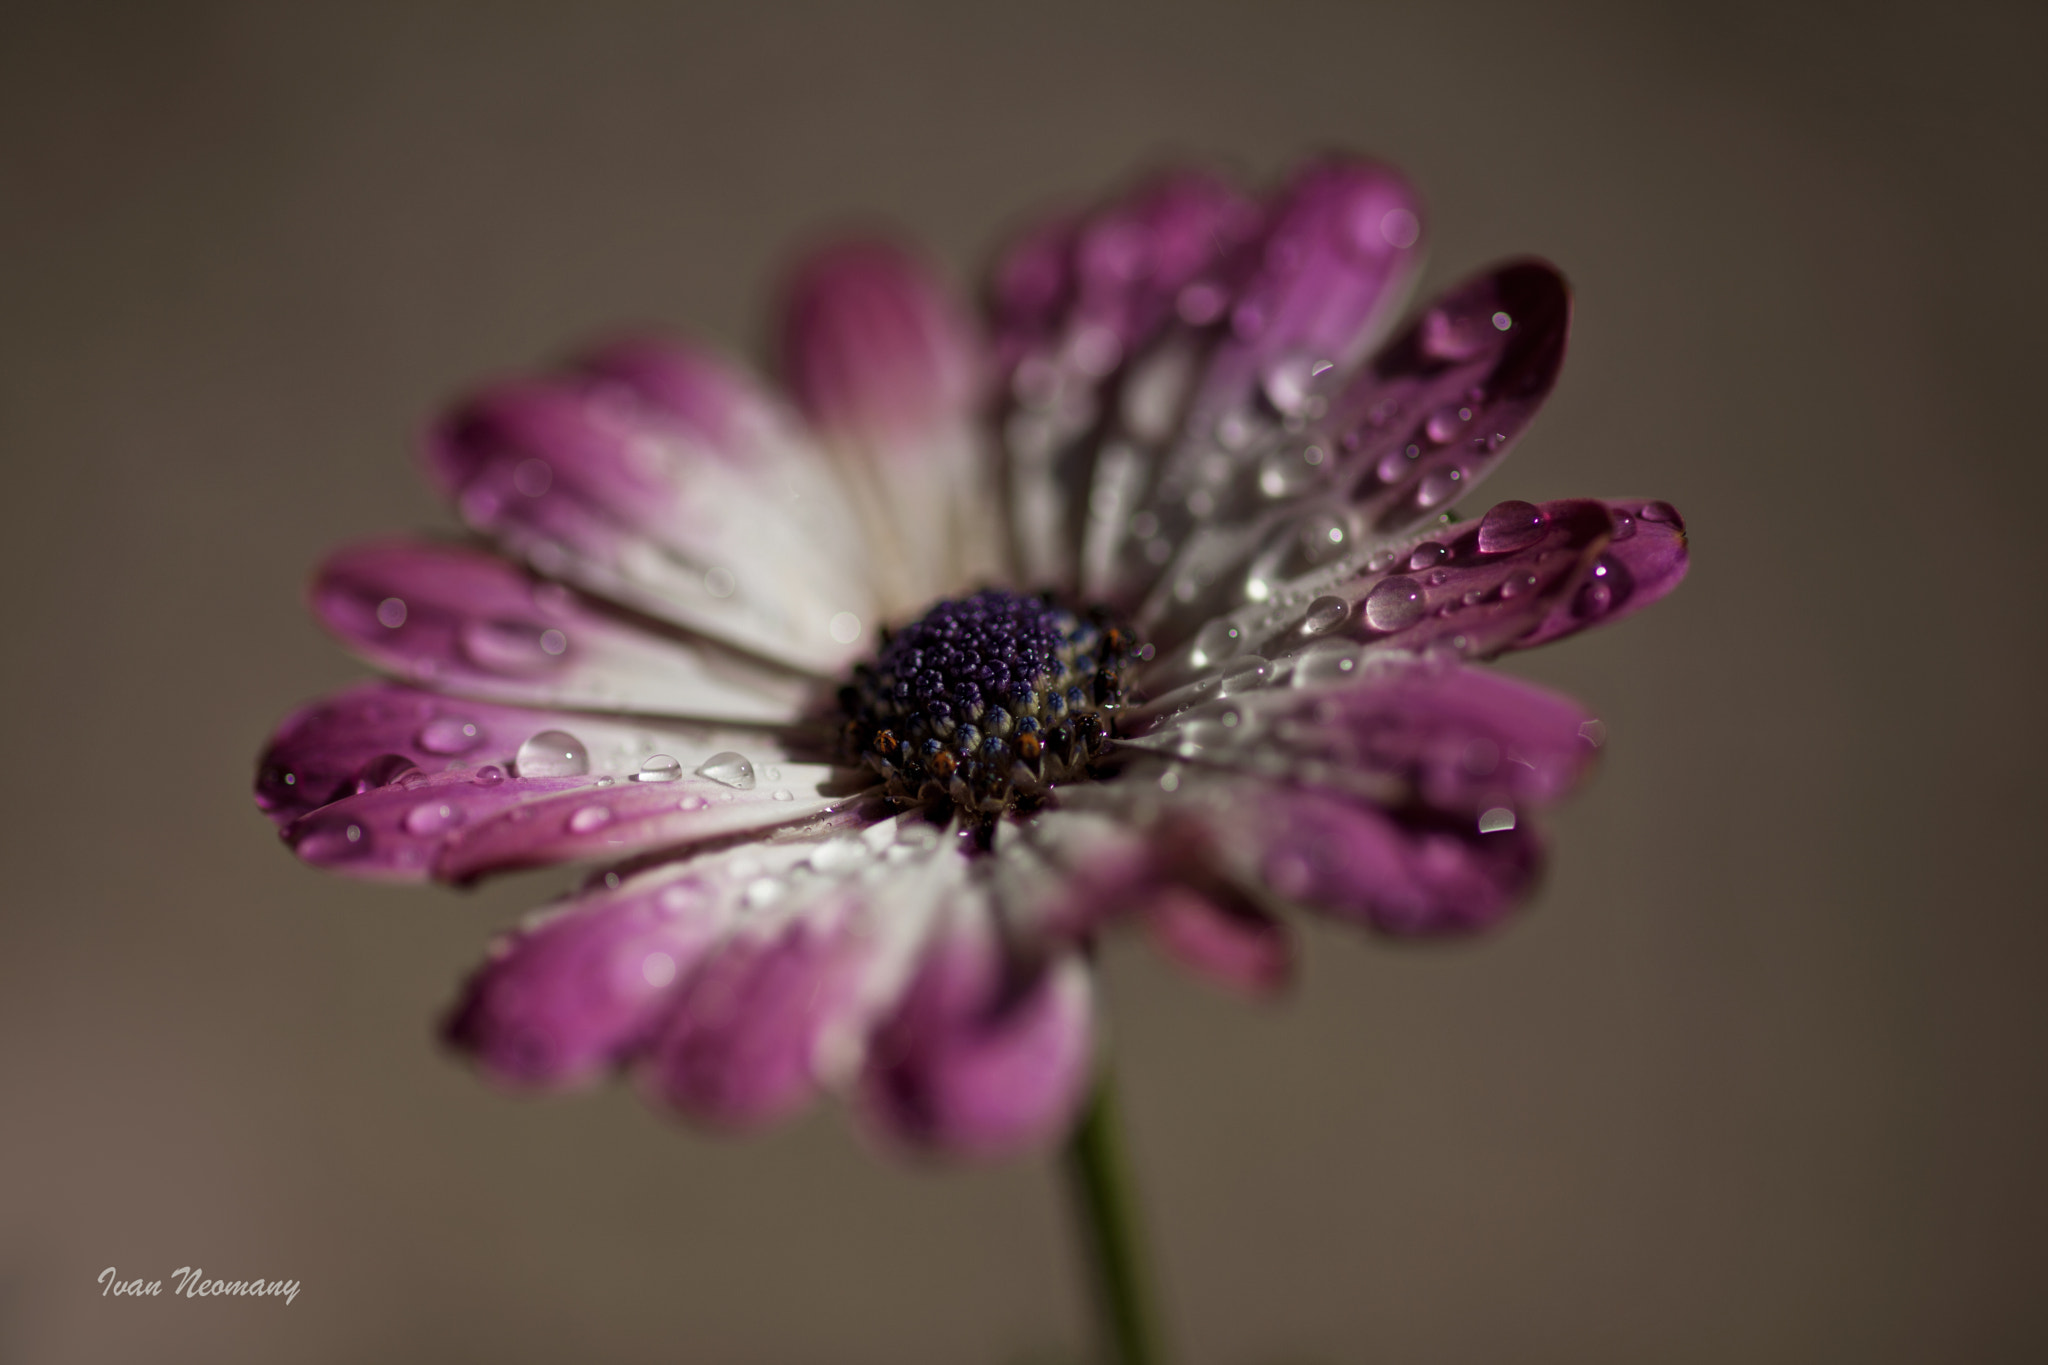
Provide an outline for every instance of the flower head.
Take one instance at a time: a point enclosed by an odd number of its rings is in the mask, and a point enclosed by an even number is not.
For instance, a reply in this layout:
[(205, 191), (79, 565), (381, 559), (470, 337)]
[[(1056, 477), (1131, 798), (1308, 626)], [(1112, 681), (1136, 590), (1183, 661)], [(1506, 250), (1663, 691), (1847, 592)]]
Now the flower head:
[(1465, 280), (1385, 338), (1419, 262), (1422, 209), (1401, 178), (1369, 162), (1324, 161), (1262, 202), (1204, 175), (1177, 175), (1023, 237), (996, 268), (981, 335), (916, 259), (883, 244), (834, 247), (795, 276), (781, 356), (796, 408), (702, 348), (640, 339), (600, 348), (557, 373), (485, 389), (429, 432), (424, 463), (479, 541), (378, 540), (330, 556), (311, 590), (322, 623), (386, 674), (288, 718), (261, 763), (257, 799), (304, 860), (361, 876), (465, 882), (502, 869), (601, 860), (609, 869), (495, 946), (451, 1013), (446, 1033), (490, 1075), (513, 1086), (568, 1087), (626, 1067), (655, 1100), (712, 1125), (744, 1128), (787, 1115), (827, 1084), (850, 1092), (877, 1133), (915, 1147), (994, 1154), (1046, 1137), (1072, 1118), (1092, 1056), (1088, 943), (1111, 920), (1136, 921), (1177, 960), (1244, 991), (1272, 990), (1289, 975), (1288, 906), (1407, 936), (1490, 926), (1525, 895), (1541, 861), (1531, 817), (1585, 772), (1601, 731), (1574, 703), (1472, 664), (1624, 616), (1668, 592), (1686, 571), (1686, 533), (1669, 505), (1645, 500), (1501, 503), (1466, 521), (1448, 512), (1508, 451), (1550, 391), (1565, 353), (1570, 295), (1547, 263), (1517, 260)]

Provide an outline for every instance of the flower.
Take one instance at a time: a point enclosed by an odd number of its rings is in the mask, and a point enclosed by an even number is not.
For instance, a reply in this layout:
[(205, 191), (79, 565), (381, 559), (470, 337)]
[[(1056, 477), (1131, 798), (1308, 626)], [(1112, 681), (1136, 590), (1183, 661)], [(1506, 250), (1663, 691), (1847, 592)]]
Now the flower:
[(1048, 1138), (1070, 1122), (1091, 1071), (1090, 940), (1113, 919), (1136, 922), (1167, 954), (1233, 988), (1270, 992), (1289, 976), (1288, 905), (1402, 936), (1461, 933), (1491, 925), (1526, 894), (1541, 858), (1531, 816), (1574, 786), (1598, 748), (1600, 727), (1572, 702), (1472, 664), (1632, 613), (1672, 589), (1687, 567), (1683, 522), (1654, 500), (1505, 502), (1462, 522), (1446, 511), (1503, 457), (1548, 395), (1566, 351), (1570, 294), (1548, 263), (1512, 260), (1455, 285), (1377, 348), (1420, 264), (1421, 206), (1401, 177), (1370, 162), (1314, 163), (1262, 203), (1205, 174), (1182, 173), (1023, 236), (995, 269), (982, 337), (917, 260), (884, 243), (838, 245), (797, 272), (779, 347), (796, 410), (704, 348), (638, 338), (598, 349), (557, 373), (486, 388), (429, 431), (424, 465), (480, 541), (385, 540), (341, 549), (318, 570), (310, 601), (322, 623), (392, 679), (354, 687), (289, 717), (262, 760), (256, 796), (300, 858), (356, 876), (465, 882), (502, 869), (603, 859), (612, 867), (494, 946), (449, 1017), (447, 1036), (500, 1082), (550, 1090), (630, 1069), (653, 1099), (715, 1127), (746, 1128), (785, 1116), (828, 1085), (849, 1092), (870, 1129), (907, 1147), (992, 1155)]

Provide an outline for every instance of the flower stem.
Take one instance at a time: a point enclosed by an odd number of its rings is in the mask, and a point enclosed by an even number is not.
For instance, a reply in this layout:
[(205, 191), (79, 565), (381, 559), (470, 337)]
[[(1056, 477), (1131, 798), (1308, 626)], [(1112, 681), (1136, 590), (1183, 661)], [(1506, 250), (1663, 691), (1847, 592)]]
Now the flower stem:
[(1160, 1365), (1165, 1360), (1138, 1223), (1135, 1196), (1125, 1160), (1112, 1078), (1106, 1066), (1098, 1078), (1081, 1121), (1069, 1138), (1063, 1159), (1084, 1237), (1098, 1315), (1113, 1365)]

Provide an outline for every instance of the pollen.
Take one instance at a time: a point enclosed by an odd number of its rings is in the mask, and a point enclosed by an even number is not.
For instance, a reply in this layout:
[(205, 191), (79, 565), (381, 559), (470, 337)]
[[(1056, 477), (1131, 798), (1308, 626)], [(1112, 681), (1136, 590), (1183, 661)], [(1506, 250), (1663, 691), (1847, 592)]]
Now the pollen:
[(1100, 610), (1075, 611), (1049, 598), (993, 589), (938, 604), (910, 626), (886, 636), (874, 661), (859, 665), (840, 694), (847, 762), (875, 771), (894, 805), (989, 821), (1011, 809), (1032, 809), (1044, 804), (1058, 785), (1099, 777), (1109, 760), (1129, 669), (1140, 648), (1131, 630)]

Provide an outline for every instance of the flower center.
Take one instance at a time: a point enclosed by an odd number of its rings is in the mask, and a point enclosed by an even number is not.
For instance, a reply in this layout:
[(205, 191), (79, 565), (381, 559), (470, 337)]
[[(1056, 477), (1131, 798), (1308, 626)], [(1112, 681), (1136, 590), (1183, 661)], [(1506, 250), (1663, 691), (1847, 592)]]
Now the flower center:
[(1034, 808), (1058, 783), (1091, 778), (1107, 751), (1129, 664), (1139, 651), (1132, 633), (1100, 610), (1078, 613), (1046, 598), (991, 588), (968, 597), (939, 603), (913, 624), (885, 638), (875, 661), (859, 665), (840, 696), (848, 761), (870, 768), (884, 780), (886, 794), (895, 804), (980, 816), (986, 821), (1011, 808)]

